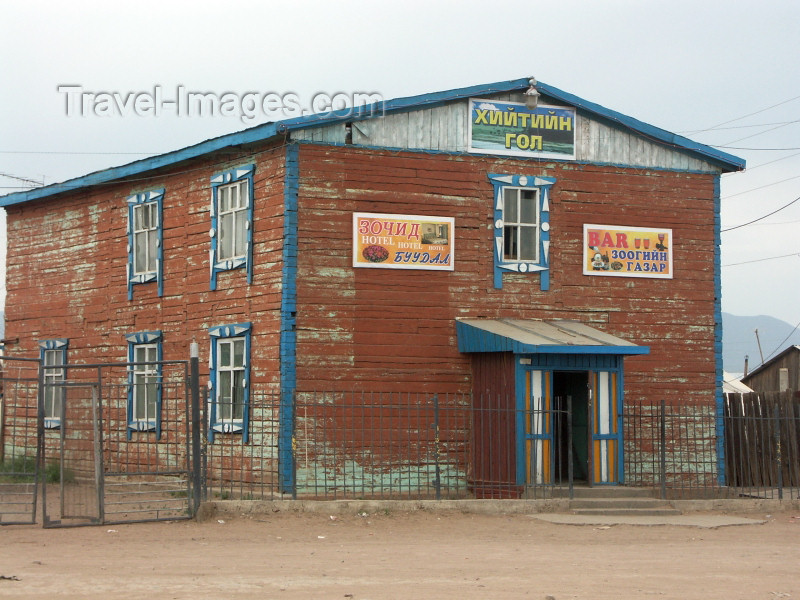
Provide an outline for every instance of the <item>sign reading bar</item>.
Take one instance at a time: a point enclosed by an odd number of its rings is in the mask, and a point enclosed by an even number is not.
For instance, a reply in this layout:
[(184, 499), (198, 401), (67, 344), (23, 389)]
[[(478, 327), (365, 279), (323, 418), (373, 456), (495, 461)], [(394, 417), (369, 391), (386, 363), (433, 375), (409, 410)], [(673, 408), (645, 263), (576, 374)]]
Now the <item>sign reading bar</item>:
[(583, 240), (583, 275), (618, 276), (656, 278), (673, 278), (672, 230), (585, 224)]
[(454, 270), (454, 217), (444, 217), (359, 213), (353, 213), (353, 267), (412, 269), (441, 270)]
[(497, 154), (514, 155), (542, 158), (575, 159), (575, 148), (576, 114), (574, 108), (540, 105), (535, 108), (529, 108), (524, 104), (491, 100), (470, 99), (469, 151)]

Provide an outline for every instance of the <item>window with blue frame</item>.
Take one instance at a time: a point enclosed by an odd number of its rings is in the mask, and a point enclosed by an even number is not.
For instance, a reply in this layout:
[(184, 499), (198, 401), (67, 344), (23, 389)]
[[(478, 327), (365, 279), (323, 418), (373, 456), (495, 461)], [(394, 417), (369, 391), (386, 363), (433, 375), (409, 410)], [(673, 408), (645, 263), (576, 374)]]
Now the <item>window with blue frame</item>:
[(162, 388), (162, 334), (159, 330), (126, 335), (128, 346), (129, 378), (127, 416), (127, 437), (131, 440), (133, 432), (155, 432), (158, 439), (161, 434)]
[(155, 282), (157, 283), (159, 297), (163, 295), (163, 235), (162, 216), (164, 189), (131, 195), (127, 200), (128, 206), (128, 294), (129, 300), (133, 298), (134, 285)]
[(51, 339), (39, 342), (41, 363), (43, 375), (44, 425), (46, 429), (60, 429), (65, 397), (65, 388), (62, 384), (66, 379), (66, 372), (68, 339)]
[(217, 284), (217, 274), (222, 271), (244, 268), (246, 272), (247, 283), (252, 283), (253, 185), (254, 165), (247, 165), (214, 175), (211, 179), (212, 198), (211, 211), (211, 289), (215, 291)]
[(527, 273), (540, 273), (540, 289), (545, 290), (549, 289), (550, 239), (550, 225), (549, 221), (550, 207), (550, 189), (555, 182), (554, 178), (533, 176), (490, 174), (489, 178), (494, 187), (494, 249), (494, 288), (502, 288), (502, 276), (504, 272)]
[(239, 324), (218, 326), (209, 328), (211, 340), (210, 381), (211, 399), (209, 416), (210, 420), (209, 441), (213, 442), (215, 433), (241, 433), (246, 444), (249, 436), (250, 398), (250, 364), (251, 322)]

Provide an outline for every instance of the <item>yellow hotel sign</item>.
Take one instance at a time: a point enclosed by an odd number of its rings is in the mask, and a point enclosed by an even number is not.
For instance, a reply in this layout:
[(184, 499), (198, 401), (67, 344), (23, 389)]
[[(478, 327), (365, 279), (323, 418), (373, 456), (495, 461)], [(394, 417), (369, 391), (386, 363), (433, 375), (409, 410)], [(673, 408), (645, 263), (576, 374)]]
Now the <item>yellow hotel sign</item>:
[(353, 213), (353, 267), (436, 270), (454, 270), (454, 217), (445, 217), (359, 213)]
[(656, 229), (637, 227), (618, 227), (614, 226), (585, 224), (583, 239), (583, 275), (617, 276), (653, 278), (673, 278), (673, 266), (672, 251), (673, 241), (671, 229)]

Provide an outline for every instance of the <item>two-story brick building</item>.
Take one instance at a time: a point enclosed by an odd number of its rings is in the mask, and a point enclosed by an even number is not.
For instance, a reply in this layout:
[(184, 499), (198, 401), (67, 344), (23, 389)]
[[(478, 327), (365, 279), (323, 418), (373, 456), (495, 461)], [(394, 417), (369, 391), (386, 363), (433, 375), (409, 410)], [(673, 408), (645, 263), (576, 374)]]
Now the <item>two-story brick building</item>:
[[(550, 407), (567, 394), (587, 433), (577, 450), (595, 483), (624, 481), (625, 450), (621, 422), (624, 405), (654, 401), (668, 395), (713, 413), (719, 407), (721, 386), (720, 175), (744, 168), (740, 159), (526, 78), (389, 101), (381, 106), (269, 123), (168, 153), (0, 199), (8, 214), (7, 337), (19, 339), (6, 352), (72, 364), (186, 358), (191, 340), (199, 342), (210, 390), (209, 435), (217, 444), (233, 438), (246, 444), (278, 443), (287, 458), (292, 452), (295, 399), (313, 391), (408, 391), (470, 393), (519, 410)], [(490, 425), (495, 441), (513, 453), (515, 468), (501, 476), (518, 485), (547, 479), (553, 431), (520, 422)], [(144, 386), (133, 395), (127, 419), (134, 438), (154, 430), (159, 406)], [(280, 394), (279, 416), (255, 410), (254, 397), (269, 390)], [(276, 440), (263, 436), (263, 419), (277, 419)], [(287, 487), (304, 475), (287, 467), (282, 474)], [(50, 399), (49, 427), (60, 426)]]

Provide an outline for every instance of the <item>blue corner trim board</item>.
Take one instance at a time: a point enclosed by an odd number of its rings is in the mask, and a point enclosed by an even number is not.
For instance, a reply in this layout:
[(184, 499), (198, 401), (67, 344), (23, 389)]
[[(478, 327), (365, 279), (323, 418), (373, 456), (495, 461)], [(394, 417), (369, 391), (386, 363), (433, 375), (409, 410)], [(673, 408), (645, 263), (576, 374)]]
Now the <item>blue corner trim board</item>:
[[(507, 81), (461, 88), (379, 102), (364, 106), (326, 113), (314, 114), (264, 124), (238, 132), (214, 138), (174, 151), (140, 160), (124, 165), (92, 173), (63, 182), (31, 190), (0, 196), (0, 206), (11, 206), (129, 177), (170, 166), (223, 149), (285, 137), (294, 130), (318, 127), (340, 122), (378, 118), (388, 113), (403, 112), (432, 107), (454, 101), (500, 93), (519, 92), (529, 89), (528, 77)], [(715, 163), (725, 171), (736, 171), (744, 168), (745, 160), (648, 124), (543, 83), (539, 82), (536, 89), (545, 97), (574, 106), (581, 112), (679, 149), (700, 155), (704, 159)]]
[(723, 383), (724, 378), (722, 360), (723, 355), (722, 348), (722, 314), (721, 299), (722, 295), (721, 272), (721, 194), (720, 177), (716, 176), (714, 186), (714, 258), (713, 262), (715, 298), (714, 305), (714, 321), (715, 325), (714, 348), (716, 368), (715, 407), (716, 448), (718, 471), (718, 484), (722, 486), (726, 485), (725, 456), (725, 441)]
[(286, 148), (284, 190), (284, 230), (280, 346), (280, 403), (279, 426), (279, 463), (281, 490), (286, 493), (292, 493), (296, 487), (293, 448), (296, 378), (296, 294), (298, 223), (297, 219), (299, 183), (299, 148), (297, 144), (289, 144)]

